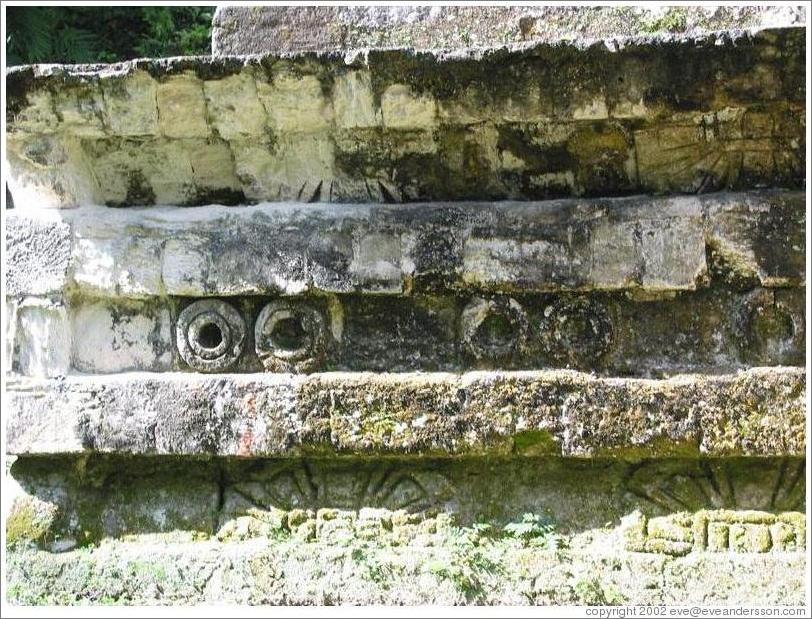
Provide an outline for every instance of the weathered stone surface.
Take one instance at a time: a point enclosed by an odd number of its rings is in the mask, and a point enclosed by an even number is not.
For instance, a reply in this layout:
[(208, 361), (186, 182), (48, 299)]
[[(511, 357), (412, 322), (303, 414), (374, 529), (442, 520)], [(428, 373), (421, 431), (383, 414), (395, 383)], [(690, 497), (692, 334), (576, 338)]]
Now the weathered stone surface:
[(92, 301), (72, 308), (70, 325), (68, 333), (72, 340), (72, 367), (80, 372), (91, 373), (104, 373), (139, 370), (166, 371), (173, 367), (174, 355), (171, 342), (172, 326), (168, 309), (145, 302), (131, 301), (110, 306), (103, 303)]
[(18, 603), (390, 603), (769, 604), (802, 602), (806, 528), (805, 154), (806, 12), (800, 7), (329, 7), (220, 7), (215, 22), (215, 50), (272, 51), (271, 55), (136, 60), (115, 65), (17, 67), (7, 72), (7, 250), (3, 413), (10, 461), (3, 493), (9, 600)]
[[(10, 336), (16, 345), (9, 351), (9, 368), (23, 375), (64, 375), (71, 368), (85, 373), (110, 373), (120, 371), (225, 371), (240, 373), (317, 371), (464, 371), (470, 369), (526, 369), (575, 368), (605, 376), (619, 375), (656, 378), (687, 372), (731, 371), (752, 366), (802, 365), (805, 359), (805, 289), (755, 289), (745, 292), (720, 286), (663, 298), (631, 298), (625, 293), (511, 295), (414, 295), (403, 297), (371, 297), (364, 295), (285, 297), (286, 298), (246, 297), (228, 300), (76, 298), (67, 309), (63, 302), (58, 311), (71, 320), (58, 322), (38, 322), (40, 330), (31, 330), (31, 316), (55, 316), (50, 308), (55, 304), (48, 299), (25, 297), (20, 304), (10, 303)], [(52, 338), (66, 346), (54, 350), (52, 369), (44, 373), (28, 363), (31, 358), (52, 359), (44, 357), (40, 338)], [(194, 313), (194, 325), (185, 318), (192, 308), (214, 304), (213, 309)], [(72, 363), (55, 363), (60, 349)]]
[[(98, 204), (117, 205), (234, 203), (269, 201), (334, 202), (401, 202), (472, 199), (544, 199), (553, 197), (622, 195), (640, 192), (701, 192), (769, 186), (802, 187), (804, 174), (804, 32), (801, 27), (753, 32), (735, 31), (684, 38), (661, 37), (583, 44), (541, 44), (525, 48), (436, 53), (388, 49), (344, 56), (329, 53), (134, 61), (118, 65), (21, 67), (8, 72), (9, 183), (17, 208)], [(61, 118), (55, 98), (67, 98), (90, 112)], [(187, 113), (180, 123), (171, 122), (181, 103)]]
[[(772, 575), (783, 584), (778, 601), (789, 602), (802, 581), (797, 561), (804, 557), (804, 521), (790, 512), (804, 505), (803, 460), (751, 458), (642, 460), (533, 458), (399, 459), (318, 458), (309, 460), (202, 459), (189, 466), (188, 460), (154, 457), (96, 457), (18, 458), (11, 469), (19, 484), (8, 523), (10, 596), (21, 603), (130, 602), (187, 603), (193, 600), (278, 603), (328, 601), (471, 602), (594, 603), (644, 601), (666, 603), (709, 599), (709, 592), (688, 586), (699, 573), (716, 584), (712, 592), (720, 601), (771, 600), (779, 593), (764, 577)], [(647, 533), (676, 532), (688, 511), (695, 520), (708, 523), (709, 545), (678, 558), (653, 547), (646, 553), (623, 548), (648, 523)], [(713, 543), (712, 524), (743, 525), (741, 544), (723, 554)], [(765, 520), (781, 547), (752, 546)], [(422, 592), (408, 585), (416, 578), (424, 585)], [(343, 574), (338, 584), (329, 574)], [(325, 560), (336, 568), (325, 572)]]
[(12, 217), (5, 217), (5, 258), (8, 266), (5, 270), (7, 296), (61, 294), (67, 282), (72, 250), (71, 235), (71, 226), (57, 217), (46, 217), (34, 219)]
[(451, 533), (431, 545), (384, 546), (374, 542), (337, 544), (333, 541), (269, 543), (267, 539), (232, 542), (151, 539), (104, 543), (98, 548), (58, 554), (28, 550), (9, 552), (9, 599), (20, 604), (77, 604), (176, 605), (224, 603), (264, 605), (407, 604), (422, 605), (493, 604), (578, 605), (633, 604), (802, 605), (805, 598), (804, 553), (764, 554), (732, 558), (718, 552), (677, 558), (610, 550), (597, 546), (563, 552), (532, 547), (522, 548), (511, 542), (494, 544), (478, 550), (474, 541)]
[(319, 452), (366, 454), (405, 453), (459, 454), (489, 452), (510, 454), (525, 435), (536, 437), (544, 444), (544, 453), (568, 455), (626, 454), (799, 455), (805, 453), (805, 371), (800, 368), (771, 368), (717, 376), (686, 375), (666, 380), (605, 379), (575, 372), (490, 372), (462, 374), (406, 374), (224, 375), (212, 377), (182, 374), (69, 377), (57, 384), (46, 380), (22, 379), (10, 381), (7, 418), (9, 453), (68, 453), (86, 450), (150, 454), (290, 455)]
[(15, 307), (13, 318), (15, 324), (13, 341), (14, 353), (12, 357), (12, 365), (16, 371), (29, 376), (53, 377), (67, 374), (71, 365), (71, 350), (72, 340), (67, 308), (62, 302), (39, 299), (27, 299)]
[(520, 6), (510, 7), (488, 6), (385, 6), (363, 7), (325, 6), (316, 7), (248, 6), (222, 6), (217, 9), (213, 22), (212, 49), (216, 55), (303, 51), (344, 50), (363, 48), (413, 47), (419, 49), (474, 47), (496, 47), (510, 43), (571, 40), (579, 41), (658, 32), (689, 33), (737, 28), (752, 28), (803, 25), (806, 13), (803, 7), (712, 6), (706, 7), (652, 7), (641, 6), (619, 7)]
[[(656, 198), (645, 197), (517, 203), (420, 204), (405, 208), (383, 205), (264, 205), (252, 207), (156, 208), (145, 211), (90, 207), (33, 216), (11, 213), (8, 237), (11, 295), (36, 294), (65, 287), (94, 296), (146, 297), (163, 295), (218, 296), (352, 292), (402, 294), (444, 288), (490, 292), (641, 289), (648, 291), (692, 290), (707, 284), (713, 276), (738, 285), (796, 286), (805, 282), (805, 198), (799, 192), (749, 192), (690, 197)], [(58, 251), (43, 251), (59, 239)], [(50, 277), (28, 277), (29, 273), (47, 273)]]
[(686, 513), (648, 519), (641, 516), (627, 531), (628, 549), (640, 552), (655, 552), (678, 556), (684, 555), (692, 551), (766, 553), (772, 551), (784, 552), (795, 550), (806, 550), (806, 519), (802, 512), (785, 512), (777, 514), (759, 511), (705, 510), (693, 514)]
[[(674, 538), (696, 541), (689, 552), (717, 552), (723, 548), (711, 545), (713, 527), (734, 524), (763, 524), (779, 545), (769, 551), (801, 551), (805, 545), (805, 526), (799, 512), (805, 501), (804, 460), (796, 458), (653, 459), (644, 460), (556, 458), (532, 456), (539, 446), (526, 439), (519, 458), (341, 458), (275, 459), (219, 458), (186, 460), (173, 457), (94, 455), (17, 458), (12, 467), (11, 502), (15, 503), (11, 543), (63, 550), (112, 538), (177, 531), (232, 541), (254, 537), (290, 535), (324, 541), (337, 531), (324, 524), (340, 520), (345, 533), (387, 545), (426, 543), (441, 528), (489, 523), (496, 534), (523, 514), (533, 514), (539, 526), (524, 528), (528, 537), (548, 535), (561, 540), (619, 525), (619, 550), (626, 544)], [(761, 548), (741, 549), (745, 552), (758, 552)]]

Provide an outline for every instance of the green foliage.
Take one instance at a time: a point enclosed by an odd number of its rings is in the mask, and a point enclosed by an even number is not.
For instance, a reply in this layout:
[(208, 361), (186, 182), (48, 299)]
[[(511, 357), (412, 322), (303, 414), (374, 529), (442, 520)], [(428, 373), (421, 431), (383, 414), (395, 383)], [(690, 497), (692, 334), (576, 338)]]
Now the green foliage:
[(611, 584), (605, 585), (595, 578), (583, 578), (576, 583), (573, 589), (578, 601), (582, 604), (590, 606), (623, 605), (626, 601), (626, 597)]
[(687, 17), (684, 11), (681, 7), (671, 7), (661, 17), (643, 23), (643, 30), (650, 33), (659, 32), (669, 32), (673, 33), (682, 32), (687, 29)]
[(482, 534), (492, 531), (490, 525), (481, 524), (471, 528), (451, 528), (445, 546), (451, 551), (446, 561), (438, 560), (431, 561), (427, 565), (428, 570), (437, 577), (448, 580), (463, 594), (468, 602), (481, 603), (485, 601), (488, 588), (486, 580), (500, 577), (503, 573), (503, 567), (489, 555), (486, 547), (482, 546), (483, 539)]
[(139, 57), (158, 57), (209, 54), (211, 21), (214, 8), (181, 6), (125, 7), (106, 6), (92, 7), (38, 7), (16, 6), (7, 8), (7, 35), (6, 44), (7, 64), (114, 62)]
[(507, 536), (520, 540), (525, 544), (529, 546), (542, 547), (553, 549), (563, 546), (563, 540), (556, 532), (556, 527), (554, 522), (549, 518), (542, 515), (530, 513), (525, 513), (522, 517), (521, 521), (507, 524), (504, 528), (504, 532)]

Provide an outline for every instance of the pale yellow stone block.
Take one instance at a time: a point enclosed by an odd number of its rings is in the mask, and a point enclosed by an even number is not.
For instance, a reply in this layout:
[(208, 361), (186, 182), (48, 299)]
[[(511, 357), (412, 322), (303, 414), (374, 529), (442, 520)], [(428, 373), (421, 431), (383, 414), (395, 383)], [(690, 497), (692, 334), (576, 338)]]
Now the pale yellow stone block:
[(187, 75), (170, 77), (166, 82), (158, 84), (157, 91), (157, 97), (160, 129), (164, 136), (176, 138), (203, 138), (208, 136), (210, 132), (206, 119), (206, 106), (203, 91), (203, 82), (195, 77)]
[(437, 106), (435, 101), (429, 94), (416, 95), (408, 85), (395, 84), (388, 87), (381, 97), (381, 106), (384, 126), (397, 129), (410, 129), (431, 128), (437, 123)]
[(369, 73), (364, 71), (356, 70), (347, 73), (336, 78), (333, 87), (333, 104), (336, 126), (342, 128), (375, 127), (381, 125), (381, 112), (375, 104)]
[(332, 104), (323, 95), (321, 85), (317, 77), (310, 75), (299, 77), (286, 73), (281, 73), (274, 76), (273, 83), (257, 82), (257, 92), (268, 116), (270, 126), (276, 131), (307, 132), (325, 130), (332, 125)]
[(207, 102), (209, 122), (222, 138), (228, 140), (263, 136), (267, 127), (267, 115), (258, 97), (256, 82), (252, 76), (244, 72), (217, 80), (204, 81), (204, 94)]

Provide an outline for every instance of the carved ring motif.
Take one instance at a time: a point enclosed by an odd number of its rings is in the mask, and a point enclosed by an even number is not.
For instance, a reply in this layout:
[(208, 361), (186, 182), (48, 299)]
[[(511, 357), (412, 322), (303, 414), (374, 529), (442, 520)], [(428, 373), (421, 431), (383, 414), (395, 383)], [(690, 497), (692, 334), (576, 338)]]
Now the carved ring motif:
[(750, 294), (744, 302), (742, 320), (744, 327), (744, 338), (740, 341), (747, 347), (744, 352), (753, 362), (766, 364), (802, 362), (802, 358), (798, 358), (798, 351), (803, 350), (804, 332), (803, 318), (771, 290), (757, 290)]
[(557, 361), (576, 367), (592, 364), (606, 353), (611, 347), (614, 333), (611, 319), (606, 308), (601, 304), (586, 298), (561, 298), (545, 308), (540, 331), (542, 344), (546, 352)]
[(283, 300), (278, 300), (267, 304), (260, 313), (255, 324), (255, 341), (256, 353), (267, 370), (278, 372), (293, 371), (310, 371), (318, 367), (322, 361), (325, 353), (327, 337), (325, 321), (320, 312), (309, 305)]
[(243, 352), (246, 333), (246, 325), (240, 313), (232, 306), (224, 301), (213, 299), (206, 299), (194, 302), (185, 308), (179, 315), (176, 328), (176, 341), (179, 353), (183, 359), (191, 368), (204, 372), (215, 372), (224, 370), (234, 365)]
[(462, 312), (462, 341), (470, 353), (477, 359), (497, 359), (506, 357), (525, 349), (528, 330), (528, 323), (525, 311), (517, 301), (508, 297), (495, 297), (490, 299), (480, 298), (473, 298)]

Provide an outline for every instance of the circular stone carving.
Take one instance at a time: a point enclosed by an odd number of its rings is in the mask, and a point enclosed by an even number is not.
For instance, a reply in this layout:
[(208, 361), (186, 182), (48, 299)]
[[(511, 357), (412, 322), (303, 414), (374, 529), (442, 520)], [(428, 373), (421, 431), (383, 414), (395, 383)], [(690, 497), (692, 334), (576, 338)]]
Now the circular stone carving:
[(748, 295), (744, 303), (742, 319), (744, 330), (744, 338), (739, 339), (744, 348), (743, 353), (748, 360), (761, 363), (793, 363), (802, 360), (804, 332), (803, 318), (770, 290), (758, 290)]
[(277, 300), (266, 305), (259, 314), (255, 326), (255, 344), (257, 354), (267, 370), (277, 372), (295, 371), (300, 372), (311, 371), (317, 368), (323, 360), (325, 354), (327, 335), (324, 317), (319, 311), (305, 304), (283, 300)]
[(614, 331), (609, 313), (604, 305), (586, 298), (560, 298), (544, 309), (540, 331), (542, 346), (545, 352), (557, 361), (575, 367), (584, 367), (595, 363), (610, 350), (613, 339)]
[(462, 312), (462, 340), (464, 345), (476, 359), (501, 359), (522, 351), (526, 346), (528, 323), (525, 311), (517, 301), (508, 297), (496, 297), (491, 299), (477, 298), (472, 299)]
[(180, 312), (176, 327), (176, 339), (178, 350), (182, 358), (191, 368), (204, 372), (215, 372), (224, 370), (236, 363), (243, 351), (246, 333), (246, 325), (240, 313), (232, 306), (224, 301), (213, 299), (195, 301)]

